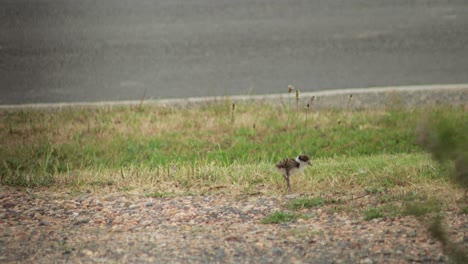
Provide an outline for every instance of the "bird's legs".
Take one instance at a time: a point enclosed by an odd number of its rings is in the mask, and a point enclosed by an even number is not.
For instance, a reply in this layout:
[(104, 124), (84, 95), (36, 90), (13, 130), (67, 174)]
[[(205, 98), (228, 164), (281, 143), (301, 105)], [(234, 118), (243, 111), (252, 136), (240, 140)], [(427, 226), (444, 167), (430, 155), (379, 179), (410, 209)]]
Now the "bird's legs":
[(285, 175), (284, 177), (287, 184), (287, 189), (288, 193), (292, 193), (291, 192), (290, 182), (289, 175)]

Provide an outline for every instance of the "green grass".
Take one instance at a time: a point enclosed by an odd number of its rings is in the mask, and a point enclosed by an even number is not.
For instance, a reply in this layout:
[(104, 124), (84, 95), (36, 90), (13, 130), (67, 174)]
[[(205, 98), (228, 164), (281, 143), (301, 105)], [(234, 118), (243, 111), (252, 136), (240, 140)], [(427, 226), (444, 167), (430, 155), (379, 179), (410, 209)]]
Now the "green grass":
[(295, 210), (307, 208), (311, 208), (323, 205), (325, 203), (325, 199), (321, 198), (317, 198), (311, 197), (309, 198), (300, 198), (292, 200), (288, 205), (288, 209)]
[[(419, 217), (425, 216), (425, 215), (439, 212), (446, 207), (446, 205), (452, 201), (446, 198), (453, 196), (452, 195), (449, 188), (445, 189), (439, 188), (440, 192), (436, 193), (432, 192), (429, 196), (427, 191), (407, 191), (409, 188), (405, 188), (402, 192), (384, 193), (380, 192), (374, 193), (369, 193), (367, 188), (365, 189), (366, 193), (371, 196), (373, 207), (372, 205), (363, 210), (361, 214), (365, 220), (371, 220), (377, 218), (382, 218), (400, 216), (407, 216), (409, 215)], [(437, 184), (430, 184), (431, 188)]]
[(432, 193), (430, 197), (425, 193), (420, 193), (413, 191), (401, 193), (386, 194), (380, 193), (372, 193), (372, 205), (362, 210), (362, 215), (364, 220), (371, 220), (377, 218), (382, 218), (400, 216), (407, 216), (409, 215), (417, 217), (421, 217), (429, 214), (441, 212), (450, 201), (445, 198), (452, 196), (446, 192), (450, 191), (444, 189), (442, 193)]
[(405, 205), (403, 209), (403, 215), (412, 215), (418, 217), (424, 216), (425, 215), (431, 213), (439, 212), (443, 206), (443, 205), (439, 200), (433, 199), (428, 199), (424, 201), (422, 201), (410, 202), (406, 204)]
[(277, 211), (275, 212), (270, 214), (265, 217), (261, 222), (261, 223), (266, 224), (276, 224), (293, 221), (293, 220), (297, 219), (298, 216), (296, 214), (285, 212)]
[(171, 197), (175, 195), (174, 193), (164, 193), (158, 192), (155, 192), (148, 194), (147, 197), (158, 198), (167, 197)]
[(384, 214), (382, 209), (380, 208), (369, 208), (364, 211), (364, 220), (368, 221), (373, 219), (380, 218), (384, 217)]
[[(223, 186), (229, 190), (247, 193), (264, 192), (284, 192), (284, 181), (274, 168), (274, 164), (282, 158), (295, 156), (302, 152), (313, 156), (314, 166), (306, 170), (303, 176), (293, 177), (292, 182), (293, 191), (308, 193), (366, 188), (373, 193), (415, 184), (442, 181), (439, 170), (430, 157), (418, 146), (414, 144), (416, 126), (428, 109), (357, 111), (337, 111), (333, 110), (309, 111), (306, 123), (305, 112), (291, 114), (289, 109), (262, 102), (236, 103), (235, 118), (232, 118), (232, 102), (226, 100), (191, 108), (178, 108), (151, 106), (133, 107), (114, 107), (67, 109), (46, 111), (25, 109), (0, 111), (0, 179), (2, 185), (35, 187), (40, 186), (110, 188), (136, 190), (164, 193), (201, 193)], [(466, 114), (458, 108), (445, 107), (440, 109), (449, 119), (467, 123)]]
[(465, 206), (461, 209), (460, 213), (463, 214), (468, 214), (468, 206)]

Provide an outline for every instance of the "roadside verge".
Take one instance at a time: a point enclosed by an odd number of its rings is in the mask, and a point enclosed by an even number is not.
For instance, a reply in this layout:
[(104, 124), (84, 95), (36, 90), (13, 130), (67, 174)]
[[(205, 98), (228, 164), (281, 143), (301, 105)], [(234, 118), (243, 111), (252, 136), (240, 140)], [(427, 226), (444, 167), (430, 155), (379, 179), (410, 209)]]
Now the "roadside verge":
[[(317, 99), (313, 106), (318, 109), (329, 108), (335, 108), (339, 109), (346, 108), (347, 102), (349, 95), (353, 94), (353, 109), (372, 109), (384, 107), (403, 107), (442, 104), (460, 105), (468, 103), (468, 84), (439, 84), (435, 85), (401, 86), (383, 87), (361, 88), (355, 88), (307, 92), (301, 91), (301, 101), (310, 100), (313, 96)], [(208, 103), (228, 100), (233, 102), (254, 100), (267, 101), (277, 103), (281, 103), (288, 98), (288, 93), (283, 94), (253, 95), (224, 96), (216, 97), (197, 97), (174, 99), (150, 99), (123, 101), (86, 102), (66, 103), (47, 103), (31, 104), (9, 105), (0, 105), (0, 109), (23, 109), (27, 108), (44, 109), (56, 109), (72, 107), (91, 107), (114, 106), (127, 106), (152, 105), (183, 107), (191, 107)]]

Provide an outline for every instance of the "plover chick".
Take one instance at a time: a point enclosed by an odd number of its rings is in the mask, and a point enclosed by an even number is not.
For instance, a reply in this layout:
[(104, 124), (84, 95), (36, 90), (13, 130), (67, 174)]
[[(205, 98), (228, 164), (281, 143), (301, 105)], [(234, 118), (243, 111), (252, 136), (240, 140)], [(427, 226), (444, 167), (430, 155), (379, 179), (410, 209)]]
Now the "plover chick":
[(276, 164), (276, 168), (281, 172), (287, 184), (287, 190), (289, 194), (291, 192), (290, 181), (290, 176), (297, 174), (303, 171), (304, 168), (309, 165), (312, 165), (310, 158), (306, 155), (302, 154), (295, 158), (287, 158), (282, 160)]

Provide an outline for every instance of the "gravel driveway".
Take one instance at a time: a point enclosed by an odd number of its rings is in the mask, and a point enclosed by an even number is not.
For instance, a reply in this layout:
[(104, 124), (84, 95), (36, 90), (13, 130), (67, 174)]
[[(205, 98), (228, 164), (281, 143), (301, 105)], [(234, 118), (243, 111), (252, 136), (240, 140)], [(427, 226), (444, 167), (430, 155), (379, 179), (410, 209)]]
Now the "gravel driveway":
[[(425, 226), (412, 216), (375, 219), (368, 221), (363, 220), (359, 210), (373, 202), (371, 195), (358, 200), (353, 206), (356, 210), (346, 211), (333, 211), (331, 207), (323, 206), (299, 211), (306, 218), (282, 224), (262, 224), (261, 220), (267, 215), (278, 210), (287, 211), (285, 205), (292, 197), (288, 196), (236, 195), (219, 193), (202, 196), (167, 197), (156, 198), (120, 193), (104, 194), (35, 191), (3, 187), (0, 196), (0, 262), (5, 263), (217, 263), (408, 263), (416, 262), (429, 263), (447, 263), (448, 259), (442, 252), (440, 244), (429, 237)], [(454, 210), (445, 211), (445, 220), (450, 230), (450, 236), (458, 242), (468, 244), (468, 216)]]

